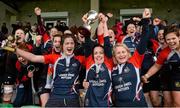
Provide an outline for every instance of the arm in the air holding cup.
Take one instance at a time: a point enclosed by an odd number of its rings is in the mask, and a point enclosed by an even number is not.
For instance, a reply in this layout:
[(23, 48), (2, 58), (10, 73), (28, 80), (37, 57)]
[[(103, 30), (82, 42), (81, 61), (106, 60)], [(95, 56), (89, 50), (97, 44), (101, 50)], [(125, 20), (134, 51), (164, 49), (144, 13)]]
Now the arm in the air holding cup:
[(104, 33), (103, 27), (104, 25), (102, 22), (102, 18), (103, 14), (101, 13), (99, 13), (98, 18), (99, 16), (99, 21), (100, 21), (98, 25), (97, 32), (98, 35), (103, 35)]

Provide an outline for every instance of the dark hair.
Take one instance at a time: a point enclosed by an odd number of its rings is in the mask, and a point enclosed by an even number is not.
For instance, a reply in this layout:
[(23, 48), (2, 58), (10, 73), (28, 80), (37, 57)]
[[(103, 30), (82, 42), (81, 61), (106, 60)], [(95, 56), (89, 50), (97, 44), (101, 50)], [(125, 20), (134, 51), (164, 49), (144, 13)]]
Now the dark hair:
[(94, 49), (97, 47), (101, 47), (103, 50), (104, 52), (104, 47), (103, 46), (99, 44), (95, 44), (92, 49), (92, 56), (94, 60)]
[(63, 36), (62, 33), (63, 32), (59, 33), (53, 36), (53, 42), (55, 37), (60, 37), (61, 38)]
[(96, 40), (98, 37), (97, 29), (98, 30), (96, 27), (94, 35), (92, 37), (93, 40)]
[(108, 28), (108, 30), (112, 30), (116, 36), (117, 32), (117, 31), (115, 26), (114, 26), (110, 28)]
[(74, 26), (71, 26), (69, 30), (71, 31), (73, 35), (78, 35), (78, 27), (76, 25), (72, 25)]
[(165, 28), (164, 33), (164, 38), (168, 35), (166, 34), (173, 33), (174, 32), (178, 38), (179, 36), (179, 29), (175, 26), (169, 26)]
[(165, 26), (161, 24), (159, 26), (159, 30), (165, 30), (166, 26)]
[(132, 24), (135, 25), (136, 25), (135, 21), (134, 21), (132, 19), (125, 21), (125, 23), (124, 28), (126, 32), (128, 25)]
[(61, 40), (61, 44), (62, 46), (66, 38), (72, 38), (75, 44), (76, 44), (76, 39), (74, 35), (70, 34), (64, 34), (63, 36), (62, 34)]
[(65, 22), (61, 22), (60, 20), (60, 25), (56, 25), (55, 28), (57, 28), (58, 31), (64, 32), (64, 31), (69, 29), (69, 28), (66, 24)]

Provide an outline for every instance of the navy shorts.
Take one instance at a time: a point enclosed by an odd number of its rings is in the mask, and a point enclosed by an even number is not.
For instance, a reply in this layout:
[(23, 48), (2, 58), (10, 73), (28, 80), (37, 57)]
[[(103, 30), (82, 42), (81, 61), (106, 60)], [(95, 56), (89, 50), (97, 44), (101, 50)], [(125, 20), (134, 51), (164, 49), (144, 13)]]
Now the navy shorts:
[(150, 80), (149, 85), (149, 89), (153, 91), (160, 91), (161, 89), (161, 84), (160, 75), (161, 74), (157, 73), (156, 74), (149, 78), (149, 82)]
[(160, 75), (161, 89), (163, 91), (171, 91), (172, 90), (171, 85), (171, 77), (170, 72), (166, 71), (161, 71)]
[(50, 93), (51, 91), (51, 89), (46, 89), (45, 86), (40, 86), (38, 89), (38, 95), (40, 95), (46, 93)]
[(46, 107), (80, 107), (79, 98), (75, 99), (53, 99), (50, 97), (46, 104)]

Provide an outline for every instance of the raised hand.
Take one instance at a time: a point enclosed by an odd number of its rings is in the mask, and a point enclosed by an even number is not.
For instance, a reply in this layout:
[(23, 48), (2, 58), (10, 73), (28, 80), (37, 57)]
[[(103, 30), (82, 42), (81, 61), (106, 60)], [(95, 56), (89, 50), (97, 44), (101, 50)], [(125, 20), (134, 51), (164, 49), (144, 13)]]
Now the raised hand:
[(83, 15), (82, 20), (84, 24), (87, 24), (87, 17), (88, 13), (87, 13)]
[(106, 23), (108, 21), (108, 17), (102, 13), (99, 13), (98, 18), (99, 16), (99, 21), (102, 23)]
[(137, 17), (134, 17), (132, 18), (134, 22), (135, 21), (140, 22), (141, 20), (141, 18)]
[(151, 14), (150, 9), (146, 8), (145, 7), (142, 17), (145, 18), (150, 18), (151, 16)]
[(114, 14), (110, 13), (105, 14), (110, 18), (114, 16), (112, 15)]

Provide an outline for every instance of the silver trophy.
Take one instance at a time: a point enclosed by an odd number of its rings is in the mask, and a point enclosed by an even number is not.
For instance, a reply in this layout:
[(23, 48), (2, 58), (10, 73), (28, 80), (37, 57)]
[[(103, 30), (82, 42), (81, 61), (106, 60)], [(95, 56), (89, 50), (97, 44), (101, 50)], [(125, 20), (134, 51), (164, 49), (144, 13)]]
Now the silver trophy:
[(91, 26), (90, 25), (94, 23), (98, 18), (98, 13), (94, 10), (90, 10), (87, 15), (87, 23), (83, 25), (83, 26), (89, 30), (91, 29)]
[(15, 47), (14, 49), (13, 44), (15, 40), (13, 36), (10, 35), (6, 38), (8, 39), (6, 39), (1, 42), (0, 41), (1, 44), (0, 49), (2, 49), (13, 52), (15, 51)]
[(93, 24), (98, 18), (98, 13), (94, 10), (90, 10), (87, 14), (87, 23), (83, 24), (84, 25), (79, 27), (79, 32), (83, 35), (89, 35), (90, 33), (91, 28), (91, 24)]

